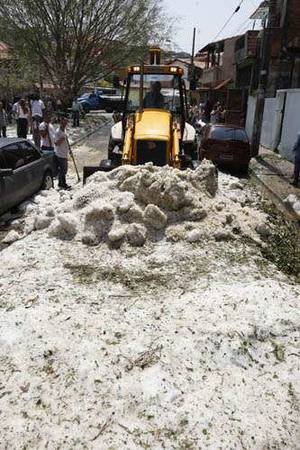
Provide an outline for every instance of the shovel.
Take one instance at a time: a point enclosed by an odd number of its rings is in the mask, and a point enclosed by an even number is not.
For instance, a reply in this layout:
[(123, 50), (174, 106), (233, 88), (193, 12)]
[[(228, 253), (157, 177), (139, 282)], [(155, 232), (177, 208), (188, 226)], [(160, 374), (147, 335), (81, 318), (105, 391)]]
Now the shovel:
[(76, 163), (73, 152), (72, 152), (69, 141), (67, 140), (68, 145), (69, 149), (69, 152), (75, 168), (76, 173), (78, 180), (79, 183), (81, 180), (78, 169)]

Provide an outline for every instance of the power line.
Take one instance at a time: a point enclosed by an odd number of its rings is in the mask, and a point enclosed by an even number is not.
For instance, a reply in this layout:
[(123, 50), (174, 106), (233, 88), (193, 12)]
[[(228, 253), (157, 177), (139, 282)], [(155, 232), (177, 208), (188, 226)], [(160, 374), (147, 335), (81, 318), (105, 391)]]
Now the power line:
[(227, 26), (235, 14), (238, 13), (241, 8), (242, 4), (243, 4), (244, 0), (240, 0), (239, 4), (224, 24), (220, 30), (216, 35), (213, 40), (214, 42), (223, 31)]
[[(244, 22), (239, 25), (235, 31), (235, 34), (240, 33), (243, 29), (244, 31), (245, 25), (247, 29), (249, 26), (249, 29), (252, 28), (252, 24), (250, 28), (251, 21), (252, 23), (253, 21), (249, 18), (247, 18)], [(254, 4), (253, 0), (251, 0), (251, 2), (255, 9), (256, 8), (258, 7)], [(247, 27), (246, 25), (247, 23)]]

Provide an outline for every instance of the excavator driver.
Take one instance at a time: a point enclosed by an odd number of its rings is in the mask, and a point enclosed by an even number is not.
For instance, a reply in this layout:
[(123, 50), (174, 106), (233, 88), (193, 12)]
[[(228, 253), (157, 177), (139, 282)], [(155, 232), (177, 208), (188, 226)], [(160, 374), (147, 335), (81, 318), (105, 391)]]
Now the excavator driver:
[(151, 86), (151, 91), (150, 91), (146, 94), (144, 99), (143, 102), (143, 106), (146, 110), (146, 108), (151, 108), (164, 109), (164, 98), (162, 94), (161, 93), (161, 84), (159, 81), (155, 81)]

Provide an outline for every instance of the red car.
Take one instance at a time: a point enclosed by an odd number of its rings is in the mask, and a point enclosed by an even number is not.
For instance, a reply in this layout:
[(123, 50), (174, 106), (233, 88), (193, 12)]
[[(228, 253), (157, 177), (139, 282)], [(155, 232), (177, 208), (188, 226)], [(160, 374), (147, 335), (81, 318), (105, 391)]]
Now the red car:
[(202, 134), (202, 138), (200, 146), (199, 155), (200, 161), (204, 158), (209, 159), (217, 165), (237, 170), (241, 172), (247, 172), (251, 157), (251, 153), (249, 140), (244, 128), (233, 125), (216, 124), (206, 126)]

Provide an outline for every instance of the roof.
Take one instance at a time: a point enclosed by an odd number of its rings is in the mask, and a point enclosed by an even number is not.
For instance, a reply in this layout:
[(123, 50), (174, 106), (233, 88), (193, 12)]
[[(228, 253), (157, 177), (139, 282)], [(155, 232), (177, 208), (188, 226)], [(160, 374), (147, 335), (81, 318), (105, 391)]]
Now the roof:
[[(176, 61), (180, 62), (189, 66), (191, 65), (191, 58), (175, 58), (168, 62), (168, 65), (174, 64)], [(196, 68), (200, 68), (201, 69), (205, 67), (205, 61), (199, 61), (195, 59), (194, 59), (193, 63)]]
[(232, 78), (228, 78), (230, 79), (227, 79), (223, 81), (219, 84), (216, 86), (215, 86), (214, 90), (218, 90), (222, 89), (222, 88), (227, 86), (229, 83), (233, 81)]
[(269, 10), (269, 1), (262, 1), (258, 8), (255, 11), (250, 17), (251, 20), (263, 20), (268, 16)]
[(210, 50), (215, 48), (216, 46), (220, 46), (224, 45), (225, 42), (230, 40), (232, 39), (236, 39), (242, 36), (243, 35), (237, 35), (222, 39), (221, 40), (209, 43), (204, 47), (200, 49), (197, 53), (197, 55), (201, 53), (206, 52)]
[(220, 90), (225, 87), (234, 80), (231, 79), (233, 78), (229, 78), (218, 83), (220, 84), (215, 85), (212, 83), (207, 84), (203, 84), (199, 89), (201, 91), (205, 92), (209, 91)]
[(27, 141), (26, 139), (22, 138), (1, 138), (0, 141), (0, 149), (10, 144), (12, 144), (18, 142), (22, 142)]

